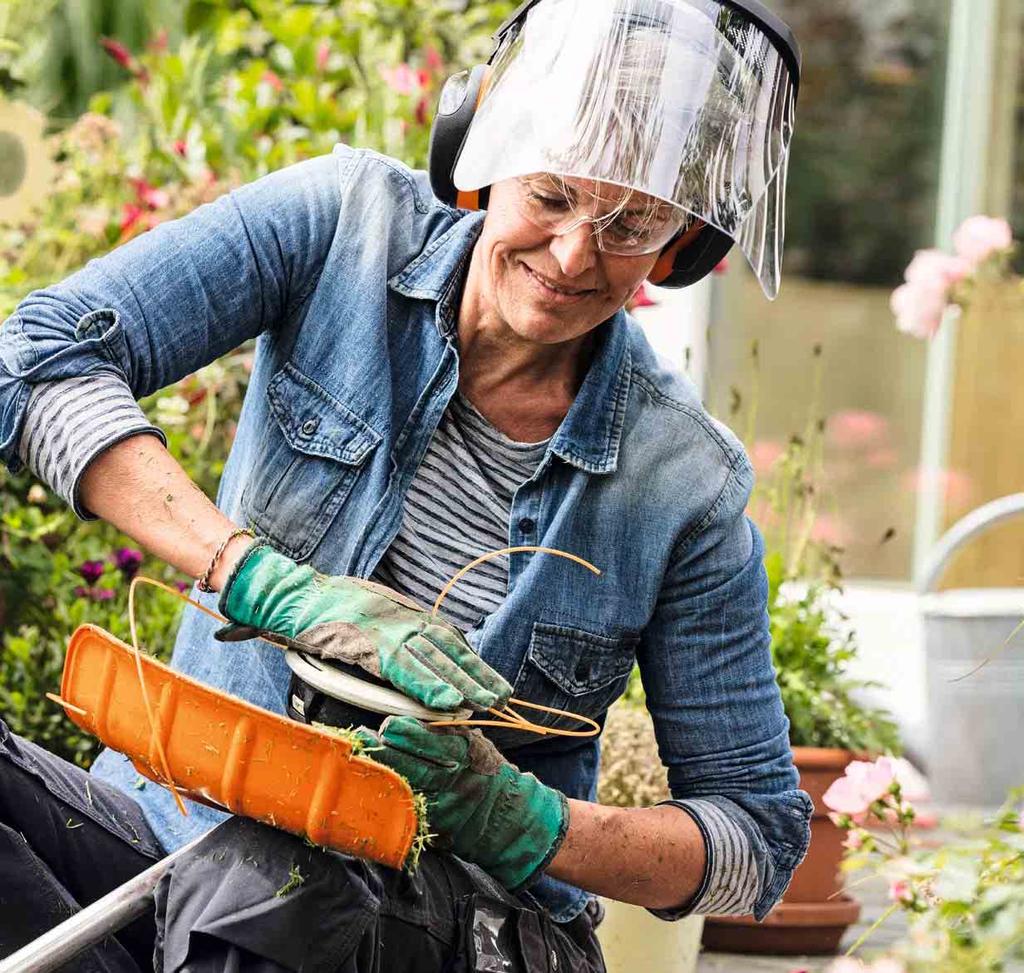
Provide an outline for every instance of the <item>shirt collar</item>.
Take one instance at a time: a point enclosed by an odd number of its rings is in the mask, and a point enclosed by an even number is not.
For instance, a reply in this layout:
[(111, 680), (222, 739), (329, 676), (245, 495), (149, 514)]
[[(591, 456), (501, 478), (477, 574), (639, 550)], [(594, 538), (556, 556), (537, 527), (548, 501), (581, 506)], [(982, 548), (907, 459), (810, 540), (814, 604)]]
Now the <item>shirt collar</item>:
[[(621, 310), (598, 327), (590, 368), (571, 408), (550, 442), (549, 451), (571, 465), (591, 473), (601, 474), (612, 473), (616, 470), (630, 383), (631, 361), (626, 314)], [(456, 299), (453, 286), (481, 232), (484, 212), (474, 212), (459, 220), (434, 240), (404, 268), (389, 280), (389, 287), (410, 298), (437, 301)], [(454, 326), (455, 314), (437, 314), (434, 319), (443, 338)]]

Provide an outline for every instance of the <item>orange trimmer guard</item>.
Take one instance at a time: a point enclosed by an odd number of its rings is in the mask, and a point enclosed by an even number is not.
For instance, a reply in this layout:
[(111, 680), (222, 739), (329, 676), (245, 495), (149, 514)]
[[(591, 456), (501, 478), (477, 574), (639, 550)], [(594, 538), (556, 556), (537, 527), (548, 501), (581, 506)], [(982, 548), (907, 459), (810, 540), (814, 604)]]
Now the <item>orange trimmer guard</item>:
[[(398, 868), (406, 861), (419, 825), (409, 784), (390, 769), (353, 754), (352, 745), (342, 737), (288, 719), (211, 688), (143, 655), (141, 661), (146, 690), (153, 708), (172, 781), (182, 795), (304, 836), (317, 844)], [(81, 625), (70, 638), (60, 691), (70, 720), (112, 748), (126, 754), (143, 776), (164, 784), (158, 747), (151, 731), (132, 648), (96, 625)]]

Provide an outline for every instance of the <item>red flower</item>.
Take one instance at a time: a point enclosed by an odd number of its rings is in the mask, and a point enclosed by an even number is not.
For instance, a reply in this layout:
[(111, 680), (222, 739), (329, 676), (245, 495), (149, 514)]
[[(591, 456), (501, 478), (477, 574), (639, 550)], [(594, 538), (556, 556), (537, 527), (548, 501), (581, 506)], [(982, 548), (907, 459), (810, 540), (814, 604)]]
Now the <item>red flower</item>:
[(729, 263), (727, 256), (721, 260), (713, 269), (713, 273), (719, 275), (725, 274), (728, 271)]
[(428, 45), (424, 52), (424, 57), (426, 65), (429, 71), (436, 72), (443, 70), (444, 64), (442, 57), (437, 48), (432, 45)]
[(274, 71), (267, 69), (261, 77), (261, 81), (270, 85), (276, 92), (280, 93), (283, 89), (284, 85), (280, 77), (274, 72)]
[(428, 120), (428, 99), (425, 96), (418, 101), (415, 110), (415, 119), (418, 124), (422, 126), (427, 124)]
[(144, 214), (143, 208), (133, 203), (125, 203), (122, 208), (122, 217), (120, 223), (120, 229), (123, 234), (128, 233), (137, 224)]
[(109, 37), (103, 37), (100, 41), (101, 45), (108, 55), (112, 58), (122, 67), (134, 73), (135, 66), (133, 57), (131, 53), (123, 44)]
[(185, 139), (176, 139), (171, 146), (174, 153), (182, 157), (186, 156), (187, 147)]
[(149, 81), (149, 75), (145, 68), (140, 65), (132, 54), (123, 44), (109, 37), (103, 37), (100, 41), (101, 45), (108, 55), (122, 67), (129, 71), (135, 79), (144, 85)]

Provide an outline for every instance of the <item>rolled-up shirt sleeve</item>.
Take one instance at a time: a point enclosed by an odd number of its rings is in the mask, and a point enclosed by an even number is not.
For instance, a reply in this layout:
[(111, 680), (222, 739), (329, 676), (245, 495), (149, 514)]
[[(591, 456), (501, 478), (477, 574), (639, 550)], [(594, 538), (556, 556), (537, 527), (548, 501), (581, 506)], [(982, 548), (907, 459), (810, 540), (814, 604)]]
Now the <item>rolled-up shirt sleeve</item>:
[(763, 544), (756, 528), (743, 514), (754, 477), (745, 456), (737, 455), (712, 508), (698, 527), (677, 541), (654, 614), (644, 634), (638, 657), (646, 695), (674, 805), (696, 821), (706, 845), (706, 869), (697, 895), (677, 909), (651, 910), (664, 919), (675, 919), (690, 914), (751, 914), (761, 920), (781, 897), (807, 848), (812, 807), (809, 796), (799, 789), (788, 738), (789, 726), (771, 664)]
[[(164, 223), (83, 268), (59, 284), (29, 294), (0, 328), (0, 459), (15, 473), (26, 462), (70, 502), (82, 462), (127, 435), (139, 432), (161, 433), (127, 404), (174, 383), (256, 335), (286, 324), (315, 287), (338, 228), (342, 184), (356, 163), (356, 152), (340, 147), (335, 153), (289, 167), (226, 195), (179, 220)], [(118, 421), (96, 424), (97, 404), (106, 400)], [(67, 451), (88, 428), (89, 450)], [(28, 446), (21, 442), (29, 412), (34, 416)], [(74, 401), (83, 407), (83, 425), (74, 420)], [(54, 421), (43, 426), (41, 415)]]

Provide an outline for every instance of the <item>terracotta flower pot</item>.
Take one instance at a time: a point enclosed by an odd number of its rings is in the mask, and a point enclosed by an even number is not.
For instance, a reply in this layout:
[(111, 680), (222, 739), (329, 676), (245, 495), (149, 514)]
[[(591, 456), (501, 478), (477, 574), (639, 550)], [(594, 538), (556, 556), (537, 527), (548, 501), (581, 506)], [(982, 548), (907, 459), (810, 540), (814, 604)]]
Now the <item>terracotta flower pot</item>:
[(839, 869), (843, 851), (843, 832), (831, 822), (821, 799), (830, 784), (842, 775), (847, 765), (857, 755), (838, 749), (795, 747), (793, 751), (795, 764), (800, 774), (800, 786), (811, 796), (814, 806), (808, 855), (796, 871), (782, 902), (759, 924), (749, 916), (707, 917), (702, 942), (706, 949), (715, 951), (796, 955), (834, 954), (847, 927), (859, 918), (860, 905), (850, 897), (840, 894), (842, 883)]

